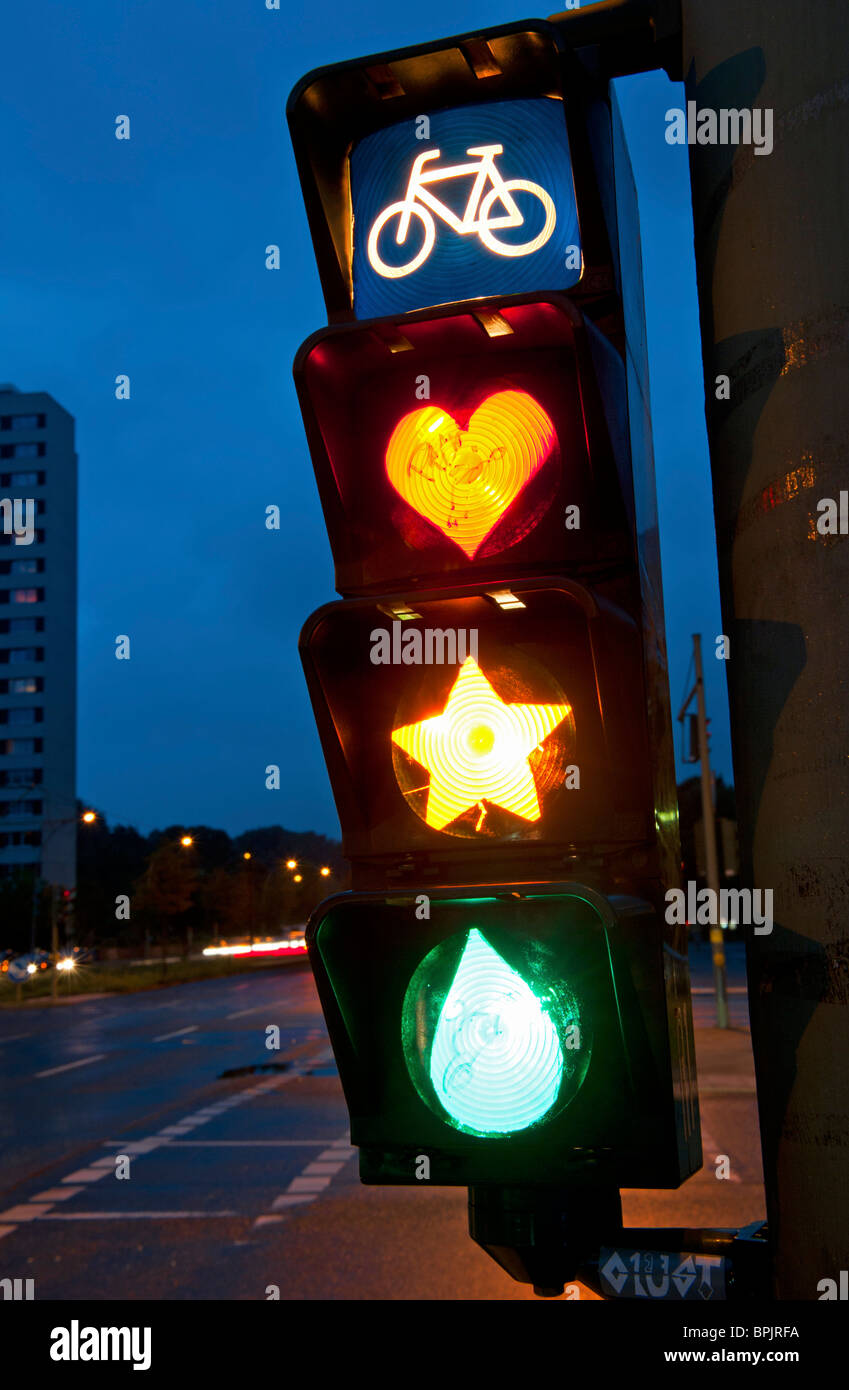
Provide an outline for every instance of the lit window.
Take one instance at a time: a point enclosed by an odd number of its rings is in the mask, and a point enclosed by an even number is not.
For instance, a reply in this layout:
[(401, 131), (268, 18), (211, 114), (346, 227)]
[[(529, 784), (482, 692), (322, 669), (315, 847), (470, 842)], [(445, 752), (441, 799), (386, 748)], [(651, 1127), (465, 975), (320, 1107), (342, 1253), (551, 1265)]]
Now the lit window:
[(18, 678), (12, 679), (9, 683), (9, 694), (37, 693), (39, 685), (38, 680), (32, 676), (25, 678)]
[(11, 591), (9, 600), (13, 603), (36, 603), (39, 599), (39, 591), (34, 587), (29, 589), (16, 589)]

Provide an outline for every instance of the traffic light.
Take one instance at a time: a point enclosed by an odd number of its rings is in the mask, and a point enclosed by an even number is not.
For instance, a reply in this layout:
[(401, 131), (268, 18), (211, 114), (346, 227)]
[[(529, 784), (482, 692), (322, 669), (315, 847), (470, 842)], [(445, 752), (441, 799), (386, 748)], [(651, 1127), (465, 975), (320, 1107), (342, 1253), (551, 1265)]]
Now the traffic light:
[(566, 15), (561, 22), (531, 21), (320, 69), (301, 80), (289, 100), (289, 121), (330, 326), (312, 335), (297, 354), (294, 375), (341, 595), (307, 619), (299, 646), (352, 872), (353, 892), (332, 897), (313, 914), (306, 939), (367, 1183), (458, 1183), (479, 1194), (474, 1237), (490, 1249), (497, 1196), (559, 1184), (597, 1193), (609, 1218), (619, 1186), (677, 1186), (701, 1163), (685, 936), (663, 913), (680, 861), (663, 622), (636, 200), (622, 129), (599, 54)]
[[(633, 1187), (676, 1186), (690, 1170), (698, 1145), (694, 1071), (686, 1033), (688, 986), (681, 960), (663, 962), (654, 910), (640, 899), (603, 895), (583, 884), (555, 883), (403, 890), (338, 895), (319, 908), (309, 929), (310, 956), (351, 1116), (351, 1142), (360, 1146), (360, 1173), (365, 1182), (470, 1185), (483, 1181), (511, 1184), (568, 1183), (570, 1178)], [(685, 1082), (677, 1096), (670, 1082), (674, 1075)]]

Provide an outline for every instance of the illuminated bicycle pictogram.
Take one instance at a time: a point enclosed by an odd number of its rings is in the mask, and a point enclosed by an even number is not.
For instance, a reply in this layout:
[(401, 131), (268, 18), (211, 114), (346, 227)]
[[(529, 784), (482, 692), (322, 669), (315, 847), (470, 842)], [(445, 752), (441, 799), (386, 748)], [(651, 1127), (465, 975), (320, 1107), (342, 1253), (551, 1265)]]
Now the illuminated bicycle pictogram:
[[(496, 166), (496, 157), (504, 152), (501, 143), (468, 148), (466, 154), (477, 157), (474, 162), (426, 169), (426, 165), (439, 158), (442, 151), (437, 149), (423, 152), (414, 160), (404, 198), (384, 208), (373, 224), (367, 242), (368, 258), (373, 269), (385, 278), (400, 278), (416, 271), (429, 257), (436, 241), (436, 216), (460, 236), (477, 235), (486, 248), (501, 256), (516, 257), (529, 255), (548, 243), (555, 227), (556, 213), (553, 199), (540, 185), (524, 179), (504, 179)], [(388, 265), (380, 256), (378, 245), (381, 234), (392, 219), (399, 219), (394, 242), (400, 247), (406, 244), (413, 216), (419, 218), (424, 230), (424, 241), (417, 254), (405, 265)], [(525, 219), (512, 194), (526, 192), (541, 202), (545, 213), (543, 229), (530, 241), (516, 244), (499, 241), (493, 232), (523, 226)], [(473, 176), (473, 183), (462, 218), (429, 191), (429, 185), (464, 176)], [(500, 203), (504, 211), (492, 216), (495, 203)]]

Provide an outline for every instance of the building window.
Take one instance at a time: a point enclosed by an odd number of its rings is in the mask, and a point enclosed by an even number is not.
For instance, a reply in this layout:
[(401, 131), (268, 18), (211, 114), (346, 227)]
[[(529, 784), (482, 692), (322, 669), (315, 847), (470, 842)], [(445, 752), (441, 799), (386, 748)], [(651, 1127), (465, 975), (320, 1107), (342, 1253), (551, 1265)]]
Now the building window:
[(33, 755), (42, 751), (43, 739), (28, 739), (10, 739), (0, 742), (0, 753), (10, 756)]
[(9, 725), (32, 725), (40, 721), (43, 711), (34, 706), (27, 706), (25, 707), (13, 707), (7, 710), (8, 718)]
[[(8, 621), (7, 626), (9, 633), (17, 635), (30, 634), (44, 630), (44, 620), (39, 618), (15, 618)], [(4, 624), (0, 624), (1, 631)]]
[(0, 693), (17, 694), (24, 694), (37, 693), (43, 689), (43, 679), (32, 677), (23, 677), (0, 682)]
[(21, 845), (39, 845), (41, 842), (41, 836), (40, 832), (32, 831), (24, 832), (12, 832), (4, 834), (0, 834), (0, 848)]
[(28, 789), (42, 783), (43, 777), (43, 770), (30, 768), (14, 768), (0, 773), (0, 785), (10, 787), (18, 787)]
[(22, 604), (37, 603), (43, 595), (43, 591), (35, 588), (26, 588), (24, 589), (13, 589), (10, 593), (10, 602)]
[(20, 801), (0, 801), (0, 816), (8, 816), (41, 815), (43, 811), (43, 802), (34, 800), (24, 800)]
[[(40, 458), (45, 456), (46, 446), (44, 442), (20, 442), (22, 443), (0, 445), (0, 459), (11, 459)], [(0, 475), (0, 483), (7, 486), (9, 479), (9, 474)], [(40, 474), (40, 481), (44, 482), (44, 474)]]
[(43, 569), (44, 560), (32, 559), (22, 559), (9, 562), (10, 566), (9, 572), (13, 574), (29, 574), (41, 572)]
[(16, 430), (43, 428), (45, 423), (45, 414), (33, 414), (27, 415), (19, 414), (15, 415), (3, 416), (0, 420), (0, 428)]
[[(4, 545), (9, 546), (21, 544), (12, 531), (0, 530), (0, 545)], [(46, 532), (44, 528), (37, 528), (35, 531), (35, 543), (42, 544), (45, 540)]]
[[(8, 649), (8, 660), (10, 664), (21, 664), (40, 661), (43, 660), (43, 648), (29, 647), (24, 648), (14, 648)], [(0, 652), (0, 660), (5, 654), (4, 652)]]
[(39, 482), (39, 472), (17, 472), (10, 475), (10, 486), (15, 487), (21, 487), (38, 486)]

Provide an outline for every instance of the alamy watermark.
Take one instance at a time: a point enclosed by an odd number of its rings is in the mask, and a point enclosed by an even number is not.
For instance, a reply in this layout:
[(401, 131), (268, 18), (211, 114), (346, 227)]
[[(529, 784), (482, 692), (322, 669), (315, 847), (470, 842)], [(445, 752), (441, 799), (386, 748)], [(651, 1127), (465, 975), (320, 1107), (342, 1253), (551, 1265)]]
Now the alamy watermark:
[(439, 665), (460, 665), (470, 656), (478, 662), (478, 629), (404, 628), (400, 621), (393, 621), (391, 632), (384, 628), (372, 630), (370, 634), (371, 647), (370, 658), (372, 664)]
[(0, 515), (2, 515), (2, 530), (4, 534), (16, 536), (16, 545), (29, 545), (35, 540), (35, 517), (36, 513), (35, 500), (31, 498), (24, 499), (0, 498)]
[(754, 155), (769, 155), (773, 149), (773, 108), (738, 109), (734, 108), (698, 108), (696, 101), (687, 101), (686, 113), (682, 108), (671, 108), (665, 112), (666, 127), (665, 136), (667, 144), (706, 145), (752, 145)]
[(669, 889), (665, 895), (666, 905), (665, 917), (667, 924), (680, 925), (718, 926), (730, 924), (753, 926), (755, 935), (771, 934), (773, 927), (773, 889), (721, 889), (717, 892), (710, 888), (697, 889), (696, 882), (689, 880), (685, 889)]

